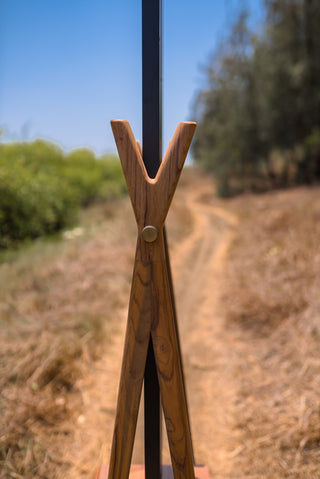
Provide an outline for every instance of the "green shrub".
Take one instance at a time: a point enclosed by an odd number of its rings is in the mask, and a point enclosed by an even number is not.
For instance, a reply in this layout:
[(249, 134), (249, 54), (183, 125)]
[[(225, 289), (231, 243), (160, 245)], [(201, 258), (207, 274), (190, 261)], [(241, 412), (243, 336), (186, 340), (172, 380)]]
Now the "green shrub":
[(125, 189), (125, 184), (120, 163), (115, 157), (105, 157), (97, 161), (92, 152), (86, 149), (80, 149), (69, 154), (64, 165), (64, 174), (80, 203), (85, 206), (98, 199), (107, 199), (124, 193)]
[(86, 206), (97, 199), (104, 200), (124, 193), (125, 185), (119, 160), (107, 157), (98, 160), (90, 150), (84, 149), (74, 151), (67, 156), (55, 145), (39, 140), (32, 143), (0, 144), (0, 248), (5, 248), (19, 241), (29, 238), (34, 238), (53, 233), (75, 222), (77, 209), (81, 206)]
[(66, 182), (45, 172), (33, 173), (24, 166), (18, 163), (8, 170), (0, 167), (0, 247), (8, 247), (12, 242), (19, 241), (29, 238), (34, 238), (55, 232), (71, 223), (75, 213), (75, 209), (77, 204)]

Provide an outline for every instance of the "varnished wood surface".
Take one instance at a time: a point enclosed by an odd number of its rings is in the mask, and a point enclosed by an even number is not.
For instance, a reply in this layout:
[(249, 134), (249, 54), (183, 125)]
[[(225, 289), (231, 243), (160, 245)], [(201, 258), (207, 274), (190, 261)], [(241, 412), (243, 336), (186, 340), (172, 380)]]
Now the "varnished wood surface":
[[(177, 328), (172, 301), (172, 288), (168, 272), (163, 229), (164, 222), (195, 130), (195, 124), (187, 122), (179, 124), (155, 179), (149, 178), (143, 163), (140, 148), (136, 142), (128, 122), (119, 120), (111, 122), (138, 227), (138, 235), (126, 334), (111, 455), (109, 469), (109, 479), (128, 479), (130, 470), (131, 459), (149, 340), (151, 333), (172, 463), (172, 468), (175, 479), (194, 479), (194, 470), (191, 437)], [(140, 234), (145, 226), (154, 226), (158, 232), (157, 239), (151, 243), (145, 242)]]
[(170, 262), (170, 258), (168, 245), (165, 226), (163, 230), (164, 243), (166, 260), (166, 265), (169, 287), (169, 293), (170, 291), (174, 326), (177, 343), (178, 351), (178, 357), (182, 374), (183, 387), (185, 404), (185, 408), (187, 412), (188, 428), (190, 432), (191, 443), (193, 463), (195, 463), (194, 456), (192, 439), (190, 421), (188, 405), (187, 397), (186, 392), (185, 379), (182, 359), (181, 350), (179, 331), (179, 327), (177, 318), (177, 314), (175, 305), (174, 290), (171, 269)]
[[(145, 470), (143, 465), (133, 465), (130, 470), (130, 474), (129, 479), (145, 479)], [(194, 469), (195, 475), (195, 479), (210, 479), (209, 470), (207, 466), (196, 466)], [(167, 465), (163, 465), (161, 471), (161, 475), (162, 479), (174, 479), (172, 467)], [(108, 466), (103, 465), (96, 471), (95, 479), (108, 479)]]
[(175, 191), (192, 138), (195, 130), (196, 124), (192, 122), (180, 122), (173, 137), (157, 174), (154, 179), (149, 178), (144, 165), (141, 154), (140, 149), (135, 140), (130, 126), (128, 122), (123, 120), (112, 120), (111, 124), (125, 177), (138, 226), (140, 232), (145, 225), (149, 224), (154, 226), (159, 230), (162, 228)]
[(155, 313), (152, 321), (151, 332), (158, 375), (162, 403), (164, 414), (173, 469), (177, 478), (193, 478), (193, 456), (190, 430), (189, 425), (184, 386), (178, 342), (172, 308), (165, 259), (163, 237), (159, 241), (159, 257), (163, 256), (163, 260), (153, 263), (153, 279), (158, 288), (153, 303)]

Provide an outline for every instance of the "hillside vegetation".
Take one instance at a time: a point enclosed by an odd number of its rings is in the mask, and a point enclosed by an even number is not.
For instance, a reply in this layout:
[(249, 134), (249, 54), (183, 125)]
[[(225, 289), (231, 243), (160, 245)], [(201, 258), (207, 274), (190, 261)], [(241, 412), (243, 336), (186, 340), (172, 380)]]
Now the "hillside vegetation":
[(0, 249), (10, 247), (22, 240), (35, 238), (54, 233), (75, 223), (80, 207), (89, 205), (92, 201), (109, 199), (124, 193), (125, 185), (120, 164), (116, 158), (111, 156), (97, 159), (91, 151), (86, 149), (75, 150), (69, 154), (64, 154), (60, 148), (47, 142), (39, 140), (30, 143), (0, 144)]

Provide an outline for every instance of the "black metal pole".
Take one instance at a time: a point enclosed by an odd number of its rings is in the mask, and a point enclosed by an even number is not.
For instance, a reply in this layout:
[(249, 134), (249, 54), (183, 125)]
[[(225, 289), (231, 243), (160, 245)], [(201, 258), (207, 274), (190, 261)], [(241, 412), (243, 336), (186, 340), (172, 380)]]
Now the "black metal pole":
[[(161, 69), (162, 61), (161, 54), (162, 44), (161, 40), (162, 20), (162, 0), (142, 0), (142, 114), (143, 124), (142, 132), (143, 160), (150, 177), (154, 178), (158, 170), (162, 156), (162, 90)], [(161, 479), (161, 427), (159, 386), (152, 342), (150, 337), (144, 381), (144, 412), (145, 450), (145, 479)]]
[(162, 155), (161, 147), (162, 141), (162, 59), (161, 22), (162, 0), (142, 0), (142, 100), (143, 104), (142, 113), (143, 126), (142, 130), (143, 138), (143, 159), (150, 177), (155, 177), (161, 161)]

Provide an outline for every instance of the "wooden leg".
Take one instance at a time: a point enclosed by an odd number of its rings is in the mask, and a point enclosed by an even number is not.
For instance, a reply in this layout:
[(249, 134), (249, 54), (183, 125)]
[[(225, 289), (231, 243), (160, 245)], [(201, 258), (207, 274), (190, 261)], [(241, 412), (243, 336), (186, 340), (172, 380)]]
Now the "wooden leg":
[(151, 327), (151, 297), (149, 285), (150, 284), (151, 272), (150, 266), (146, 267), (140, 262), (137, 262), (135, 268), (131, 294), (121, 376), (118, 397), (117, 410), (113, 438), (111, 456), (109, 468), (109, 479), (128, 479), (130, 467), (135, 434), (143, 380)]
[(195, 479), (194, 472), (191, 438), (185, 397), (185, 393), (180, 360), (180, 354), (176, 334), (166, 267), (165, 261), (153, 264), (154, 284), (158, 284), (157, 293), (153, 298), (154, 302), (153, 307), (157, 312), (153, 321), (151, 331), (158, 373), (162, 403), (166, 425), (169, 445), (173, 469), (175, 479)]
[(185, 407), (187, 412), (187, 417), (189, 428), (191, 440), (192, 454), (193, 463), (195, 462), (194, 458), (192, 438), (190, 420), (189, 411), (186, 392), (185, 379), (182, 359), (179, 330), (177, 315), (175, 304), (174, 292), (172, 276), (170, 262), (169, 250), (168, 245), (166, 231), (164, 227), (163, 231), (166, 262), (166, 266), (168, 278), (168, 282), (172, 308), (174, 328), (175, 328), (176, 338), (178, 349), (178, 353), (180, 365), (180, 368), (182, 372), (182, 376), (184, 396)]

